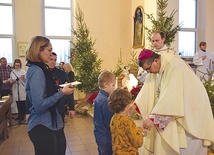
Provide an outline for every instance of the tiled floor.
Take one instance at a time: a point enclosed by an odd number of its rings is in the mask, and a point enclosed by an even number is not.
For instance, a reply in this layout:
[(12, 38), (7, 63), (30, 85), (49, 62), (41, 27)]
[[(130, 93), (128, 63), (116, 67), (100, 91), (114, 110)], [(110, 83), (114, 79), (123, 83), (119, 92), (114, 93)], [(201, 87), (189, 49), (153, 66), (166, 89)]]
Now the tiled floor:
[[(66, 155), (97, 155), (97, 148), (94, 137), (93, 132), (93, 124), (92, 117), (88, 115), (84, 116), (85, 115), (77, 115), (72, 119), (66, 118), (67, 123), (65, 125), (65, 129), (64, 129), (66, 136), (67, 142), (67, 146)], [(27, 132), (27, 126), (28, 125), (25, 124), (21, 125), (15, 125), (11, 127), (9, 127), (9, 137), (8, 139), (3, 141), (1, 138), (0, 142), (0, 155), (34, 155), (34, 151), (33, 146), (30, 140), (29, 139)], [(14, 124), (16, 123), (15, 121)]]

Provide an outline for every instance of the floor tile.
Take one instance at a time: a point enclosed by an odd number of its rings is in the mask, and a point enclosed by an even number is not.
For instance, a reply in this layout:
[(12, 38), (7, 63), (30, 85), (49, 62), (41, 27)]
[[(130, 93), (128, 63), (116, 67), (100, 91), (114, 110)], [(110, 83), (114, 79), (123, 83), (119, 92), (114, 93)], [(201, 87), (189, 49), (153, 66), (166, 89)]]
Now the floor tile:
[[(66, 150), (66, 155), (98, 155), (97, 150), (97, 146), (94, 138), (93, 131), (93, 121), (90, 115), (80, 115), (76, 114), (75, 118), (71, 119), (69, 119), (66, 115), (66, 121), (64, 131), (65, 131), (67, 147)], [(8, 128), (9, 130), (9, 138), (5, 140), (1, 139), (0, 140), (0, 155), (34, 155), (34, 150), (33, 145), (30, 140), (28, 136), (27, 129), (27, 125), (25, 124), (20, 125), (16, 122), (18, 121), (13, 120), (13, 125)], [(13, 117), (16, 118), (16, 116)]]

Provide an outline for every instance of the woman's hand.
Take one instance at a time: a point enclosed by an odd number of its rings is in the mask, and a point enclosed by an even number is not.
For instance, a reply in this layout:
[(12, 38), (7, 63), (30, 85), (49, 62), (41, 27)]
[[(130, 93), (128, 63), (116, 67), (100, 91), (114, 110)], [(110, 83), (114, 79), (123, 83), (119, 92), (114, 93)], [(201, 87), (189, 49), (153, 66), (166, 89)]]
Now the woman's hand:
[(72, 119), (74, 117), (75, 113), (73, 110), (69, 110), (68, 113), (69, 111), (69, 117)]
[(10, 84), (15, 84), (17, 81), (13, 79), (11, 79), (9, 80)]
[(26, 122), (28, 122), (28, 117), (29, 119), (30, 114), (26, 114), (25, 117)]
[(68, 95), (73, 93), (75, 89), (76, 88), (71, 87), (71, 85), (68, 85), (64, 87), (60, 90), (62, 91), (64, 95)]
[(25, 81), (25, 77), (26, 79), (25, 75), (21, 75), (20, 79), (23, 81)]

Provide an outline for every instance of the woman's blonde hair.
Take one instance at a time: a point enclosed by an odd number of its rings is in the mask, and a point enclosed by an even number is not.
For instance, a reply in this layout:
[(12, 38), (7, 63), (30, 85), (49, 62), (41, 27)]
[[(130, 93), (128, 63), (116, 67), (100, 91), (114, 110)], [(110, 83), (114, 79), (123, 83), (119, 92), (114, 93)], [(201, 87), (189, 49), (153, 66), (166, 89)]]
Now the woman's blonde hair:
[(73, 66), (69, 63), (65, 63), (63, 66), (67, 68), (64, 68), (65, 72), (67, 72), (67, 73), (71, 71), (75, 72), (74, 71)]
[(26, 49), (26, 61), (37, 62), (41, 62), (40, 52), (44, 50), (44, 48), (48, 46), (50, 44), (50, 40), (48, 38), (41, 36), (36, 36), (32, 38), (28, 45)]

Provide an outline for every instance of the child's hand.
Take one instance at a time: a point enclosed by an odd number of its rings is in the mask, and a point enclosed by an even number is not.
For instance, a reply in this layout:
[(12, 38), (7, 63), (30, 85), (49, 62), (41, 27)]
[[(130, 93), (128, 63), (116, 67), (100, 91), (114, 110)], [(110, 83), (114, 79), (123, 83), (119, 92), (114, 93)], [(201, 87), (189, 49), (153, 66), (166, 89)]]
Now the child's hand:
[(143, 135), (144, 137), (148, 135), (147, 134), (149, 130), (144, 128), (143, 122), (142, 121), (139, 125), (139, 126), (142, 130)]
[(152, 128), (154, 124), (153, 124), (152, 120), (151, 120), (148, 118), (144, 120), (143, 123), (143, 128), (148, 130), (152, 130), (150, 129)]
[(147, 136), (148, 132), (148, 130), (144, 129), (143, 130), (143, 137)]

